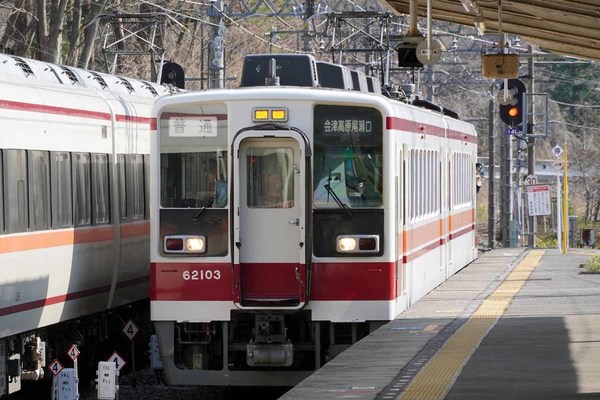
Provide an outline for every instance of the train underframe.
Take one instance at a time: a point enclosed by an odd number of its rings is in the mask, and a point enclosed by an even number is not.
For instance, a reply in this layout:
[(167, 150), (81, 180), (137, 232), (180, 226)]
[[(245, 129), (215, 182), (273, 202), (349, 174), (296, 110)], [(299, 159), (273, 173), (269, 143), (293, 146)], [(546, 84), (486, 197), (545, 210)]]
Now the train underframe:
[(293, 386), (327, 362), (383, 324), (379, 321), (344, 323), (334, 323), (327, 321), (311, 321), (310, 311), (289, 313), (281, 312), (261, 312), (233, 311), (231, 321), (218, 321), (209, 323), (173, 322), (155, 322), (163, 363), (165, 381), (171, 385), (289, 386)]
[[(0, 339), (0, 379), (4, 379), (0, 386), (0, 398), (18, 392), (35, 393), (35, 398), (43, 399), (46, 394), (50, 397), (50, 391), (39, 387), (51, 383), (52, 375), (48, 368), (54, 360), (58, 360), (66, 368), (73, 368), (73, 363), (66, 353), (74, 343), (80, 352), (78, 359), (78, 374), (81, 382), (88, 382), (96, 377), (98, 361), (105, 361), (113, 351), (118, 351), (122, 354), (130, 355), (130, 342), (123, 332), (123, 322), (133, 318), (144, 333), (149, 331), (149, 302), (144, 300), (117, 308), (44, 327)], [(140, 360), (147, 345), (145, 338), (138, 338), (136, 351)]]

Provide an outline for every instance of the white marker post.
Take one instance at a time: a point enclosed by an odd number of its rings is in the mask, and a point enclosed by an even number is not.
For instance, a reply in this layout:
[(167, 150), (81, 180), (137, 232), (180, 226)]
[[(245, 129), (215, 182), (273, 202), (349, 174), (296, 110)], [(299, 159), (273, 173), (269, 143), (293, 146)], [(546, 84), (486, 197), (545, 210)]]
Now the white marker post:
[(118, 397), (118, 385), (117, 378), (119, 374), (119, 371), (115, 362), (109, 361), (98, 363), (97, 377), (97, 395), (98, 399), (107, 400), (113, 400)]
[(52, 383), (52, 400), (55, 400), (57, 395), (57, 376), (64, 368), (63, 366), (58, 359), (55, 359), (48, 367), (52, 374), (53, 374)]

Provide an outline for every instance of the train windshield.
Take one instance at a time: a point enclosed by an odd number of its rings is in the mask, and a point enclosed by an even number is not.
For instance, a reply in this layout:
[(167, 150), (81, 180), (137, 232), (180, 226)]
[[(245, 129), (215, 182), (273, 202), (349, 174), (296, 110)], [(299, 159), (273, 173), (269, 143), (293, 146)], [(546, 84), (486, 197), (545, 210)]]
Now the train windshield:
[(161, 206), (171, 208), (200, 208), (211, 207), (222, 208), (227, 206), (227, 128), (226, 107), (222, 104), (194, 104), (196, 105), (178, 106), (164, 109), (160, 119), (160, 170)]
[(382, 116), (376, 109), (364, 107), (317, 105), (314, 112), (314, 206), (320, 208), (377, 208), (382, 206), (382, 171), (383, 167), (382, 150)]

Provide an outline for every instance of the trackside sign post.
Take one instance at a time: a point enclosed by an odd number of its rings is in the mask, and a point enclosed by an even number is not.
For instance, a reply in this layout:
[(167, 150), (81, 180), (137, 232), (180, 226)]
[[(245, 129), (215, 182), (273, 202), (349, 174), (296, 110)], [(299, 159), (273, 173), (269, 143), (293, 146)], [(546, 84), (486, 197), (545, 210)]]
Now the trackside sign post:
[(134, 343), (134, 339), (137, 334), (139, 329), (131, 319), (127, 323), (123, 329), (123, 331), (130, 340), (131, 345), (132, 377), (132, 385), (135, 389), (136, 386), (135, 371), (135, 360)]
[(529, 216), (534, 216), (551, 215), (550, 185), (530, 185), (525, 187), (526, 188)]

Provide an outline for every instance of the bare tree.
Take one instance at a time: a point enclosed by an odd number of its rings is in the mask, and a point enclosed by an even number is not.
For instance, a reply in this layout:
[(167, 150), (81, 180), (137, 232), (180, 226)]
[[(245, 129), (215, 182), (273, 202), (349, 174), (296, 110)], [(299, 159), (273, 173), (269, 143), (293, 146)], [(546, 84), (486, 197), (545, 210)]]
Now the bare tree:
[(69, 53), (66, 62), (71, 65), (75, 64), (78, 57), (79, 49), (79, 44), (81, 27), (82, 19), (82, 7), (81, 0), (73, 0), (72, 11), (71, 24), (71, 28), (69, 36)]
[(102, 12), (106, 6), (107, 0), (86, 0), (86, 1), (83, 7), (84, 13), (87, 15), (84, 32), (84, 44), (79, 59), (78, 66), (84, 68), (88, 68), (89, 63), (93, 53), (98, 23), (98, 17)]
[(38, 58), (41, 60), (58, 63), (61, 57), (62, 37), (63, 28), (66, 10), (70, 0), (51, 0), (49, 7), (46, 0), (36, 0), (37, 10), (37, 20)]
[(32, 25), (30, 22), (31, 18), (31, 4), (29, 0), (20, 0), (16, 1), (8, 18), (5, 30), (0, 41), (0, 47), (3, 51), (19, 55), (23, 55), (19, 52), (27, 48), (27, 36), (31, 29)]

